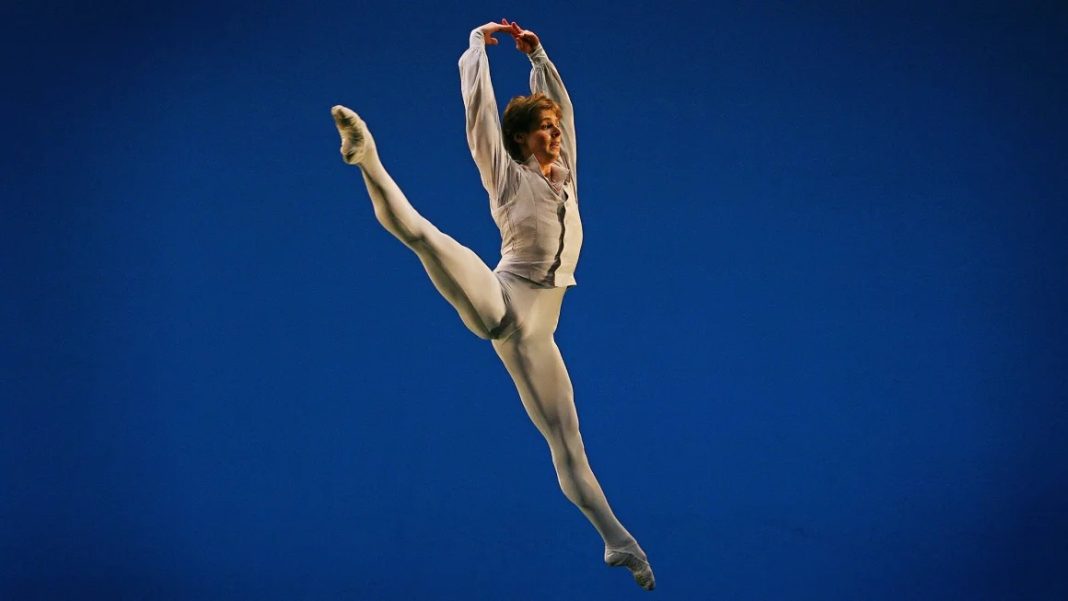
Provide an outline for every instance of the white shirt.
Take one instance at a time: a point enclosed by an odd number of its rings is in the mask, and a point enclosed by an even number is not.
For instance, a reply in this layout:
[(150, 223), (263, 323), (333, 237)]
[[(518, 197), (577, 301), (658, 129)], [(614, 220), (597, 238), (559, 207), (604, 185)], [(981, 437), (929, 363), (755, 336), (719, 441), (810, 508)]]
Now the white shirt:
[(501, 259), (495, 270), (512, 273), (546, 287), (568, 287), (576, 285), (574, 274), (582, 242), (582, 229), (576, 191), (576, 151), (572, 103), (557, 71), (541, 45), (527, 56), (532, 64), (530, 79), (531, 93), (543, 92), (561, 106), (561, 149), (559, 157), (551, 166), (550, 177), (544, 176), (534, 154), (524, 164), (512, 159), (505, 147), (491, 81), (483, 34), (478, 27), (470, 34), (470, 45), (460, 58), (461, 88), (466, 111), (467, 139), (484, 187), (489, 194), (491, 213), (502, 235)]

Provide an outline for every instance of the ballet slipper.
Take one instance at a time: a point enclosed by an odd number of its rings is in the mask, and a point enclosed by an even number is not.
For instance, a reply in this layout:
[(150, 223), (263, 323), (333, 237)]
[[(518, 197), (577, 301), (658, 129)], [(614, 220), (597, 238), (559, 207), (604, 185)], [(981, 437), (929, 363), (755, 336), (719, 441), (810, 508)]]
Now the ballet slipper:
[(352, 165), (358, 165), (375, 151), (374, 141), (364, 121), (352, 110), (340, 105), (336, 105), (330, 110), (333, 116), (342, 141), (340, 151), (345, 163)]
[(655, 578), (646, 555), (635, 541), (623, 547), (617, 548), (605, 547), (604, 561), (607, 565), (615, 567), (620, 566), (626, 567), (631, 573), (638, 585), (649, 592), (655, 588)]

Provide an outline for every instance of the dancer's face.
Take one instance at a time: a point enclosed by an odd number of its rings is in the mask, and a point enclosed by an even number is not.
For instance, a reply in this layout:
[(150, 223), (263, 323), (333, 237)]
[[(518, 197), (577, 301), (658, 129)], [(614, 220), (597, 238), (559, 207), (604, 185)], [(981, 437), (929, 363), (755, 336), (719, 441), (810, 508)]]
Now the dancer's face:
[(543, 109), (540, 113), (539, 119), (536, 123), (534, 129), (526, 134), (522, 134), (517, 139), (522, 146), (526, 156), (534, 154), (541, 165), (551, 163), (559, 157), (560, 151), (561, 133), (559, 121), (555, 111)]

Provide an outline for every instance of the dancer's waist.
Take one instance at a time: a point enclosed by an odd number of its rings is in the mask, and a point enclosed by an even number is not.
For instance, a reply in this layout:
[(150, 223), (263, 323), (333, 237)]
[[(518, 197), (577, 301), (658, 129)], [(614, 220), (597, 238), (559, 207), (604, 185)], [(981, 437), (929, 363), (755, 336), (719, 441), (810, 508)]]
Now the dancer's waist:
[(565, 265), (542, 261), (538, 262), (525, 261), (508, 257), (503, 257), (494, 271), (499, 272), (507, 272), (527, 280), (541, 287), (569, 287), (577, 285), (574, 275), (574, 265)]

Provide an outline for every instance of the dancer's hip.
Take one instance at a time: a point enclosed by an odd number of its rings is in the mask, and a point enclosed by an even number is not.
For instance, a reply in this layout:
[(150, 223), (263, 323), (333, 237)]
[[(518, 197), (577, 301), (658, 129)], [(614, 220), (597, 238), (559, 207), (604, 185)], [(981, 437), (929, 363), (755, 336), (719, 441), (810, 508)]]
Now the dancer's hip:
[(521, 338), (542, 337), (551, 337), (557, 327), (566, 287), (548, 287), (506, 271), (496, 271), (495, 274), (503, 289), (509, 325), (499, 338), (505, 339), (518, 334)]

